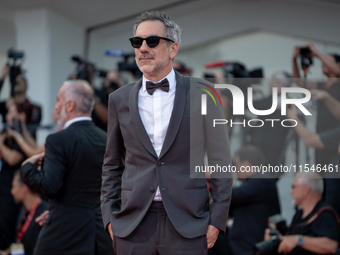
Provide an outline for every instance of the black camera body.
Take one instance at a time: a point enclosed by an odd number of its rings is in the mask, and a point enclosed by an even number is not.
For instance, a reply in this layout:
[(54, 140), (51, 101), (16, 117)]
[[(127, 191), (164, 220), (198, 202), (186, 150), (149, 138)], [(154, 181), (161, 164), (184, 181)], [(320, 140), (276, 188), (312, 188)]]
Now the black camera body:
[(269, 217), (268, 221), (268, 225), (270, 229), (270, 231), (271, 239), (267, 241), (263, 241), (256, 244), (255, 243), (254, 249), (254, 253), (257, 255), (269, 255), (276, 254), (278, 247), (281, 241), (279, 237), (285, 234), (287, 230), (286, 221), (281, 215), (278, 214), (273, 216)]
[(119, 50), (109, 49), (105, 51), (105, 55), (107, 56), (116, 57), (122, 57), (123, 59), (123, 61), (119, 62), (118, 65), (118, 70), (119, 72), (126, 71), (130, 72), (136, 78), (141, 78), (143, 74), (142, 73), (138, 67), (134, 59), (135, 55), (134, 53), (128, 53), (121, 50)]
[(18, 65), (17, 60), (23, 60), (24, 56), (24, 52), (22, 51), (16, 51), (12, 48), (10, 48), (7, 53), (7, 56), (8, 60), (7, 64), (9, 67), (9, 75), (11, 87), (10, 96), (12, 96), (13, 98), (14, 92), (14, 87), (16, 83), (16, 77), (22, 73), (21, 68), (21, 61)]
[(96, 68), (95, 64), (88, 61), (87, 60), (75, 55), (71, 57), (71, 59), (72, 61), (77, 63), (76, 73), (77, 75), (77, 79), (85, 80), (86, 81), (90, 83), (91, 81), (91, 77), (92, 75), (96, 75), (103, 78), (106, 77), (107, 71), (103, 70), (96, 69)]
[(7, 53), (7, 57), (10, 59), (11, 59), (15, 60), (24, 58), (24, 52), (22, 51), (16, 51), (12, 48), (10, 48)]
[(4, 128), (2, 132), (6, 132), (6, 129), (9, 128), (15, 131), (16, 131), (22, 135), (23, 134), (21, 121), (17, 118), (14, 118), (13, 121), (13, 125), (10, 125), (7, 123), (6, 122)]
[(301, 65), (302, 68), (309, 68), (309, 66), (313, 65), (313, 60), (311, 56), (311, 50), (307, 47), (301, 47), (300, 49)]

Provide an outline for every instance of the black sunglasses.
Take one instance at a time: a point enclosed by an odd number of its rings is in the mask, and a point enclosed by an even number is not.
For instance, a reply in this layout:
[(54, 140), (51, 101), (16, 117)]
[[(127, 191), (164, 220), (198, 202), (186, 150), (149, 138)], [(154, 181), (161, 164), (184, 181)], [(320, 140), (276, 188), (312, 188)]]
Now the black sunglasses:
[(167, 41), (171, 41), (173, 43), (175, 42), (171, 39), (163, 37), (157, 36), (150, 36), (146, 38), (138, 37), (133, 37), (129, 38), (129, 39), (131, 43), (132, 47), (136, 48), (140, 48), (142, 45), (144, 40), (145, 40), (148, 46), (148, 47), (153, 48), (157, 46), (159, 43), (161, 38), (162, 39)]

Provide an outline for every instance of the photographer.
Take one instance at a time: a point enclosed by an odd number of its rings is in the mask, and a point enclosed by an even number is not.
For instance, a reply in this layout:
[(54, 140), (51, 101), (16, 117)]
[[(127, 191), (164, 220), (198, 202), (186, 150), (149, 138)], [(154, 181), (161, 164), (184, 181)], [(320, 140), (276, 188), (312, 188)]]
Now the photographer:
[[(300, 78), (300, 74), (297, 62), (297, 59), (299, 56), (311, 59), (316, 56), (322, 63), (322, 70), (325, 75), (329, 78), (339, 78), (340, 76), (340, 67), (338, 63), (339, 62), (338, 55), (334, 54), (323, 55), (323, 54), (318, 51), (315, 47), (313, 43), (309, 43), (304, 47), (295, 46), (293, 54), (293, 77), (296, 78)], [(308, 89), (317, 88), (317, 85), (310, 82), (306, 85)], [(302, 50), (302, 55), (301, 53)], [(311, 61), (310, 64), (312, 63)]]
[(91, 116), (95, 125), (105, 131), (107, 130), (108, 114), (108, 108), (107, 110), (108, 104), (107, 106), (108, 98), (107, 100), (108, 95), (102, 90), (97, 89), (94, 85), (95, 72), (95, 68), (94, 64), (90, 63), (87, 61), (78, 57), (73, 57), (72, 60), (78, 63), (77, 68), (76, 75), (76, 79), (84, 80), (88, 82), (94, 90), (95, 94), (95, 102)]
[[(11, 243), (15, 241), (15, 228), (18, 215), (19, 211), (19, 206), (15, 203), (13, 198), (10, 192), (11, 190), (11, 184), (15, 170), (21, 167), (20, 166), (25, 157), (23, 153), (18, 145), (12, 138), (8, 137), (6, 131), (0, 135), (0, 152), (2, 159), (1, 158), (0, 185), (0, 209), (0, 250), (6, 249)], [(20, 117), (15, 103), (8, 104), (8, 112), (6, 116), (7, 122), (10, 126), (14, 128), (18, 128), (18, 124), (15, 124)]]
[(242, 184), (232, 189), (232, 197), (230, 210), (233, 221), (233, 225), (230, 231), (230, 245), (234, 255), (242, 254), (243, 255), (253, 255), (253, 245), (262, 240), (264, 231), (267, 226), (267, 221), (268, 217), (280, 213), (280, 207), (277, 189), (275, 179), (271, 178), (264, 178), (262, 174), (251, 171), (243, 171), (246, 169), (252, 169), (252, 167), (259, 166), (265, 163), (265, 158), (261, 151), (256, 147), (252, 145), (246, 145), (236, 152), (234, 160), (237, 171), (237, 175)]
[[(338, 216), (335, 211), (324, 202), (321, 201), (323, 190), (323, 180), (319, 174), (311, 172), (305, 173), (298, 173), (295, 178), (290, 192), (292, 195), (294, 205), (299, 208), (293, 218), (292, 223), (284, 236), (279, 236), (280, 242), (277, 249), (277, 253), (306, 255), (304, 254), (334, 254), (338, 246), (339, 234)], [(266, 241), (270, 241), (270, 229), (266, 229), (265, 236)]]
[[(316, 149), (325, 151), (326, 154), (329, 155), (329, 164), (339, 165), (340, 161), (340, 156), (338, 152), (338, 148), (340, 139), (340, 126), (320, 133), (314, 133), (311, 131), (299, 120), (296, 107), (292, 107), (287, 110), (287, 116), (289, 119), (293, 119), (297, 121), (298, 125), (293, 128), (297, 134), (308, 147), (316, 148)], [(325, 172), (325, 175), (329, 174), (328, 178), (324, 178), (325, 191), (322, 198), (336, 210), (339, 215), (340, 211), (340, 206), (339, 202), (338, 195), (340, 191), (340, 179), (330, 173)], [(330, 95), (327, 92), (315, 90), (312, 93), (315, 97), (320, 98), (324, 98), (323, 100), (331, 107), (334, 109), (340, 109), (340, 102), (336, 100)], [(335, 111), (333, 112), (336, 114), (339, 112)], [(323, 165), (320, 167), (324, 167)]]
[[(271, 124), (265, 122), (265, 119), (276, 119), (281, 121), (285, 119), (285, 116), (281, 115), (281, 107), (278, 107), (272, 114), (264, 116), (257, 116), (258, 119), (263, 120), (265, 124), (261, 128), (257, 128), (251, 129), (251, 143), (256, 146), (259, 147), (264, 154), (267, 163), (271, 165), (279, 165), (283, 163), (283, 156), (285, 152), (284, 147), (289, 129), (279, 125), (272, 126)], [(272, 94), (273, 88), (276, 88), (279, 100), (281, 100), (281, 89), (287, 87), (291, 87), (291, 76), (288, 72), (284, 71), (276, 71), (272, 76), (270, 82), (270, 94), (266, 97), (254, 101), (253, 104), (254, 108), (261, 110), (269, 109), (272, 105)], [(275, 141), (276, 146), (273, 146), (273, 141)]]
[[(328, 77), (327, 81), (323, 83), (317, 83), (310, 80), (306, 80), (298, 79), (296, 81), (297, 85), (303, 87), (305, 84), (307, 89), (317, 89), (325, 91), (332, 95), (336, 100), (340, 101), (340, 83), (338, 79), (340, 76), (340, 69), (336, 62), (336, 58), (332, 55), (323, 55), (318, 51), (316, 49), (313, 44), (309, 43), (305, 48), (295, 47), (293, 55), (293, 78), (300, 78), (300, 75), (297, 62), (297, 57), (300, 55), (301, 58), (310, 59), (316, 57), (320, 59), (322, 63), (322, 69), (323, 73)], [(340, 125), (340, 122), (334, 117), (326, 104), (322, 99), (317, 102), (317, 118), (316, 129), (317, 133), (323, 132), (334, 128)], [(324, 151), (320, 150), (315, 152), (315, 164), (327, 164), (329, 161), (329, 155)], [(307, 55), (305, 51), (301, 54), (302, 49), (307, 49)]]
[[(3, 119), (3, 123), (6, 123), (6, 119), (5, 117), (8, 111), (8, 106), (7, 108), (8, 101), (13, 101), (17, 106), (18, 110), (25, 112), (26, 116), (26, 120), (25, 122), (27, 126), (28, 130), (33, 137), (37, 136), (36, 135), (36, 130), (40, 124), (41, 118), (41, 107), (31, 102), (27, 97), (27, 88), (28, 90), (27, 80), (21, 75), (17, 75), (15, 79), (15, 83), (13, 89), (13, 97), (10, 97), (8, 100), (0, 102), (0, 113)], [(8, 65), (5, 65), (2, 70), (1, 77), (2, 82), (9, 74), (9, 69)]]

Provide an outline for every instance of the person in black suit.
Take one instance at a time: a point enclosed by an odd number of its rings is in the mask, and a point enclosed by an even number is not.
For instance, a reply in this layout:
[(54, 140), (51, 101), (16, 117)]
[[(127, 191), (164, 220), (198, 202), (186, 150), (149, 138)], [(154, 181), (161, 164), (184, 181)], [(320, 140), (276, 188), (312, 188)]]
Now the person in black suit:
[[(86, 81), (66, 81), (59, 91), (55, 108), (58, 113), (58, 122), (64, 129), (48, 136), (45, 145), (45, 154), (38, 154), (26, 160), (21, 167), (21, 177), (25, 184), (35, 191), (50, 199), (49, 208), (50, 213), (40, 233), (34, 255), (47, 254), (81, 254), (85, 255), (104, 254), (113, 254), (111, 242), (103, 228), (100, 206), (101, 169), (105, 150), (106, 134), (94, 125), (90, 117), (94, 102), (93, 90)], [(42, 171), (38, 170), (40, 165)]]
[(232, 178), (216, 178), (212, 174), (212, 193), (213, 201), (209, 209), (209, 198), (205, 175), (197, 174), (192, 170), (204, 165), (204, 155), (207, 150), (209, 165), (230, 166), (229, 144), (226, 125), (213, 126), (213, 119), (223, 119), (223, 111), (220, 105), (215, 106), (212, 99), (206, 101), (209, 114), (201, 116), (201, 96), (204, 92), (196, 87), (206, 81), (182, 76), (172, 69), (172, 62), (179, 49), (181, 29), (168, 16), (158, 12), (145, 12), (137, 18), (134, 28), (134, 37), (130, 38), (131, 43), (135, 50), (135, 59), (144, 76), (139, 81), (124, 86), (110, 95), (109, 102), (108, 141), (103, 165), (102, 186), (102, 209), (104, 225), (113, 239), (114, 250), (117, 255), (139, 254), (148, 255), (159, 254), (163, 255), (170, 254), (207, 254), (207, 249), (213, 246), (220, 230), (225, 230), (231, 194)]
[(233, 188), (232, 192), (231, 211), (233, 222), (230, 232), (230, 243), (234, 255), (253, 255), (254, 253), (253, 249), (255, 244), (263, 240), (263, 234), (268, 224), (268, 219), (269, 217), (280, 213), (280, 207), (278, 194), (276, 184), (276, 179), (272, 178), (266, 178), (260, 173), (245, 171), (250, 169), (255, 166), (265, 165), (265, 157), (260, 149), (252, 145), (246, 145), (237, 151), (234, 158), (235, 166), (238, 171), (237, 175), (242, 184)]

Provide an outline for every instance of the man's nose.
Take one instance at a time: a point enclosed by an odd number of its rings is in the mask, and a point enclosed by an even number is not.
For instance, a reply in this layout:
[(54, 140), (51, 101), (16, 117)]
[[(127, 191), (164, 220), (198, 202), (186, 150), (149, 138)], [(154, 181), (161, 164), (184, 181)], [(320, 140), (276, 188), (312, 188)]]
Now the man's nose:
[(147, 45), (146, 40), (143, 40), (142, 44), (140, 48), (140, 51), (145, 52), (145, 51), (149, 51), (150, 47)]

